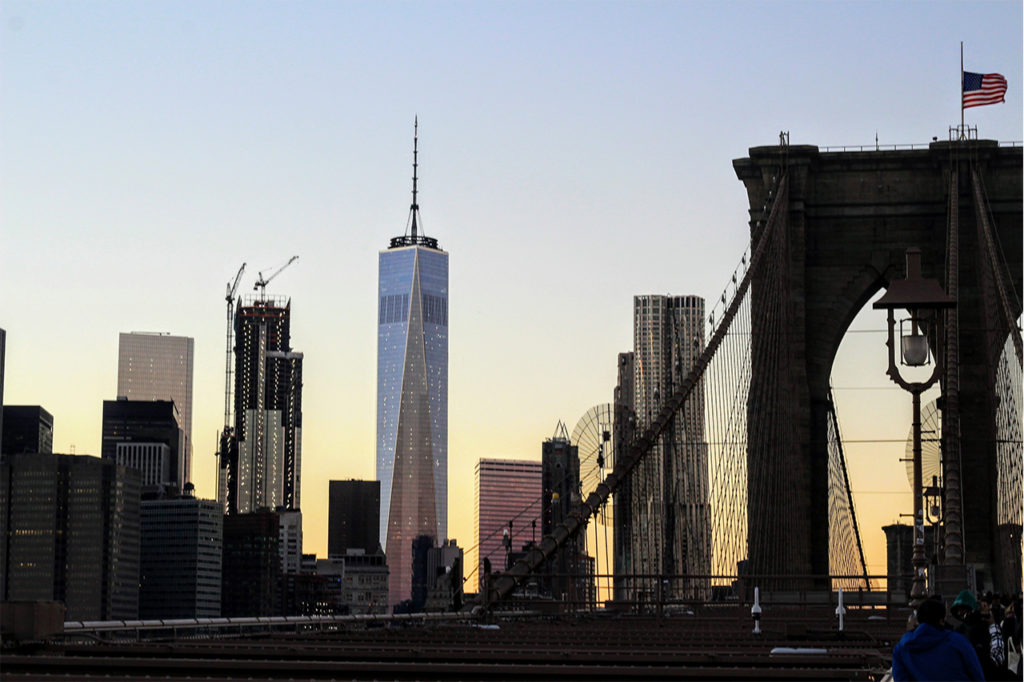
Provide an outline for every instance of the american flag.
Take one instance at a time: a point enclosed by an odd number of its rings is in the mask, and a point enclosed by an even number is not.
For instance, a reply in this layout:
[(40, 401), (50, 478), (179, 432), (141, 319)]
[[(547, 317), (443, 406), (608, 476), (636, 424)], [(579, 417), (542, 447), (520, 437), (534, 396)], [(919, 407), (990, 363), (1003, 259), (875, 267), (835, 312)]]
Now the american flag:
[(1007, 87), (1006, 79), (1001, 74), (995, 73), (984, 74), (969, 72), (964, 72), (962, 86), (962, 108), (986, 105), (1004, 102), (1004, 97)]

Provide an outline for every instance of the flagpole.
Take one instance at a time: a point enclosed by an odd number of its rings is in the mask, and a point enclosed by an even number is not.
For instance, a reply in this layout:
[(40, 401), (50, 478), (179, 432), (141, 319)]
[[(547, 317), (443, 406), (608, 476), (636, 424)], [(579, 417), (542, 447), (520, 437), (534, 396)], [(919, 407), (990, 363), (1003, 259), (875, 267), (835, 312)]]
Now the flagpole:
[(961, 102), (961, 130), (960, 135), (962, 140), (965, 135), (964, 125), (965, 127), (964, 116), (963, 96), (964, 86), (963, 49), (963, 42), (962, 40), (960, 45), (961, 67), (961, 92), (960, 96)]

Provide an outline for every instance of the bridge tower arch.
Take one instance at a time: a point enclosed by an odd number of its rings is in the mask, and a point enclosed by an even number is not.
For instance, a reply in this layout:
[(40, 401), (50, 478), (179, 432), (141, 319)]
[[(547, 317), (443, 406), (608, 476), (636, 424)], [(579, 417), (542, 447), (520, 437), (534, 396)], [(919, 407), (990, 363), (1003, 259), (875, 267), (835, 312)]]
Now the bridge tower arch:
[[(758, 241), (781, 167), (788, 172), (784, 262), (752, 280), (752, 334), (778, 334), (784, 351), (760, 358), (754, 344), (748, 421), (769, 420), (790, 436), (777, 442), (748, 444), (748, 570), (751, 574), (826, 575), (829, 571), (827, 412), (832, 365), (847, 329), (862, 307), (893, 279), (904, 277), (904, 251), (913, 245), (922, 248), (923, 275), (945, 283), (951, 168), (959, 168), (959, 364), (959, 393), (964, 559), (997, 589), (1020, 590), (1020, 558), (1004, 557), (1008, 546), (1020, 553), (1020, 528), (1003, 528), (997, 520), (996, 372), (1008, 329), (994, 316), (986, 247), (978, 232), (970, 169), (977, 171), (984, 187), (1004, 277), (1015, 294), (1009, 302), (1013, 321), (1020, 318), (1022, 282), (1022, 150), (984, 139), (961, 142), (933, 142), (928, 148), (832, 152), (812, 146), (756, 147), (732, 164), (748, 193), (752, 242)], [(763, 400), (759, 387), (773, 383), (784, 400)], [(766, 296), (782, 297), (770, 306)], [(1016, 541), (1001, 536), (1016, 531)]]

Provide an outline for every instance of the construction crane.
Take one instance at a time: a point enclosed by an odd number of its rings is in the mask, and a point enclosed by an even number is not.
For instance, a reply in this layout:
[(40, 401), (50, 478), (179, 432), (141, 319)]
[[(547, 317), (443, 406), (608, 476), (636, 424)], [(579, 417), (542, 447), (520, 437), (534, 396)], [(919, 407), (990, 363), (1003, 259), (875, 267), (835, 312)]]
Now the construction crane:
[(232, 356), (233, 352), (233, 304), (235, 296), (239, 287), (242, 275), (247, 265), (243, 262), (236, 275), (233, 282), (228, 282), (226, 286), (226, 293), (225, 297), (227, 312), (226, 354), (224, 422), (224, 433), (228, 433), (232, 428), (232, 410), (233, 368)]
[(265, 291), (266, 285), (282, 272), (286, 268), (300, 257), (296, 255), (289, 259), (286, 263), (275, 270), (268, 278), (264, 279), (262, 271), (258, 273), (258, 279), (253, 288), (255, 290), (259, 290), (260, 292), (259, 301), (265, 301)]

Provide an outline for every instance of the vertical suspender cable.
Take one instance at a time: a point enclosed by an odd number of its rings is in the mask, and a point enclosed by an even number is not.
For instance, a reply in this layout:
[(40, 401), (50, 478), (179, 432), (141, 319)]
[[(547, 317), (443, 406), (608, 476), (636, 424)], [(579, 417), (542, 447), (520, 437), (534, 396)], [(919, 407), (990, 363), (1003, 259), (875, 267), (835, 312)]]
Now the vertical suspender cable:
[(595, 509), (599, 508), (619, 486), (622, 479), (629, 475), (651, 450), (668, 427), (673, 417), (682, 407), (704, 373), (726, 335), (750, 285), (750, 280), (761, 264), (772, 237), (776, 223), (785, 219), (787, 177), (784, 172), (780, 177), (776, 199), (772, 204), (768, 220), (751, 260), (751, 266), (737, 290), (712, 338), (675, 394), (665, 402), (657, 416), (632, 445), (621, 461), (617, 462), (615, 469), (588, 497), (573, 509), (566, 519), (510, 569), (496, 578), (484, 599), (485, 605), (508, 596), (517, 584), (580, 532)]

